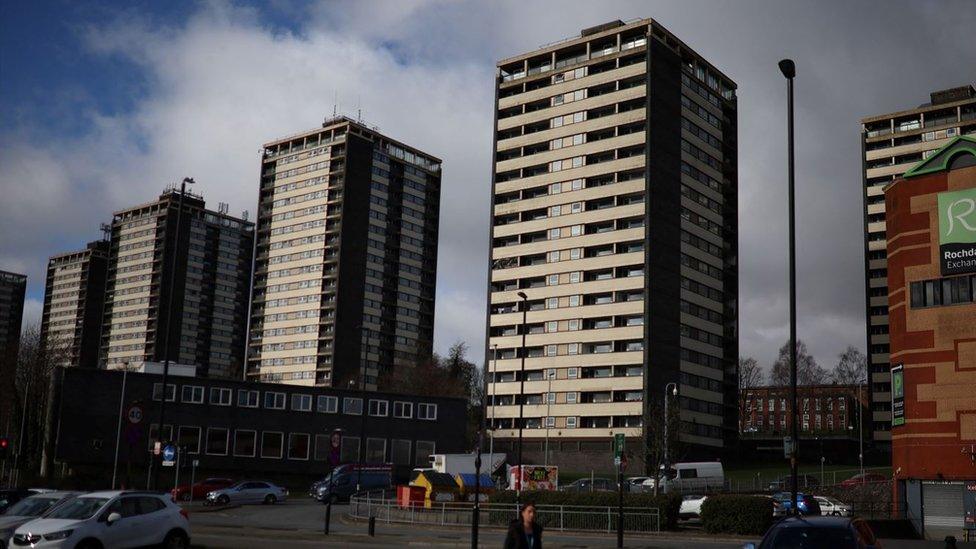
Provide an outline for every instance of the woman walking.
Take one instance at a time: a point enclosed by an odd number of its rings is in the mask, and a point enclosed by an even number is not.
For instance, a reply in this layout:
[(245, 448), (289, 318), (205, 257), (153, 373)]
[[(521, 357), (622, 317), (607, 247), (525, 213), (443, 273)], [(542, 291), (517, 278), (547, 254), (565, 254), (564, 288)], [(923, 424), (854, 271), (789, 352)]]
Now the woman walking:
[(542, 549), (542, 526), (535, 521), (536, 505), (530, 502), (523, 504), (520, 514), (520, 518), (513, 520), (510, 524), (507, 535), (505, 540), (504, 549)]

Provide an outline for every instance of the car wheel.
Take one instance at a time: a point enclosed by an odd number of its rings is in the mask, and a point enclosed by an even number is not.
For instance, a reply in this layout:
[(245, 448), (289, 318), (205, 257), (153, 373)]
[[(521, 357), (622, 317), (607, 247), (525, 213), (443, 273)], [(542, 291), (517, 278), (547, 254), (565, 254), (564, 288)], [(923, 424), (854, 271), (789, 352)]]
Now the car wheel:
[(163, 541), (163, 549), (185, 549), (189, 546), (188, 541), (185, 535), (179, 532), (170, 532)]
[(225, 505), (229, 504), (229, 497), (226, 495), (221, 495), (216, 500), (217, 504), (221, 505)]
[(268, 505), (276, 503), (277, 499), (273, 494), (269, 494), (263, 500), (264, 504), (268, 504)]

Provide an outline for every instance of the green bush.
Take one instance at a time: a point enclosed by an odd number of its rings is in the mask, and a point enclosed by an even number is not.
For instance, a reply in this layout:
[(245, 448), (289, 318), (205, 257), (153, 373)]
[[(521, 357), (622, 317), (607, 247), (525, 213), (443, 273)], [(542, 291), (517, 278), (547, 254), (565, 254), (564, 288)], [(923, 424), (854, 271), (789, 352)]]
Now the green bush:
[[(591, 506), (600, 507), (616, 507), (618, 503), (618, 492), (596, 492), (580, 493), (556, 491), (527, 491), (522, 493), (521, 501), (525, 502), (530, 501), (539, 505)], [(680, 494), (671, 494), (655, 496), (650, 493), (624, 493), (624, 507), (645, 507), (658, 508), (660, 513), (660, 526), (662, 530), (677, 530), (678, 515), (682, 498)], [(515, 503), (515, 491), (500, 491), (490, 495), (489, 503), (504, 503), (511, 504)]]
[(707, 498), (704, 502), (701, 509), (701, 518), (704, 529), (709, 533), (724, 533), (742, 535), (761, 535), (765, 533), (773, 522), (773, 503), (771, 498), (764, 496), (726, 495), (714, 495)]

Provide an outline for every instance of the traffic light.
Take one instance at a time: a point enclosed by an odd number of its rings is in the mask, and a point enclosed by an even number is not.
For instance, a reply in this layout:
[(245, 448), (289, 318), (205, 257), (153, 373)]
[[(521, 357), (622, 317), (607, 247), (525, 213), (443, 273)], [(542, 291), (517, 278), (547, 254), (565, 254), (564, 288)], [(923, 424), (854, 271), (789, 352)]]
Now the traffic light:
[(0, 459), (4, 460), (8, 458), (8, 454), (10, 450), (10, 442), (8, 437), (4, 436), (0, 438)]

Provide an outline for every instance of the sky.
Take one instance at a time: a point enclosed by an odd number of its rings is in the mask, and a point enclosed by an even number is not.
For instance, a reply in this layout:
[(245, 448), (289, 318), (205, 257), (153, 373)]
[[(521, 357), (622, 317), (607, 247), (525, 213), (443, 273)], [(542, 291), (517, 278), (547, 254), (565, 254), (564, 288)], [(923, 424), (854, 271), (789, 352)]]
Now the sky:
[(738, 83), (739, 148), (740, 352), (769, 365), (788, 336), (788, 310), (785, 82), (775, 64), (784, 56), (796, 60), (798, 334), (821, 364), (830, 367), (847, 345), (865, 348), (860, 118), (910, 108), (928, 101), (929, 92), (976, 82), (976, 3), (970, 1), (808, 1), (712, 0), (576, 2), (400, 0), (394, 1), (141, 2), (105, 3), (51, 0), (1, 3), (0, 17), (0, 269), (29, 275), (25, 324), (40, 320), (47, 258), (94, 241), (115, 210), (154, 199), (164, 187), (190, 175), (211, 207), (226, 201), (234, 214), (256, 211), (261, 145), (278, 137), (312, 129), (337, 110), (444, 160), (434, 348), (442, 353), (458, 339), (467, 342), (476, 361), (484, 348), (485, 296), (494, 73), (496, 61), (579, 33), (580, 29), (616, 19), (654, 18)]

